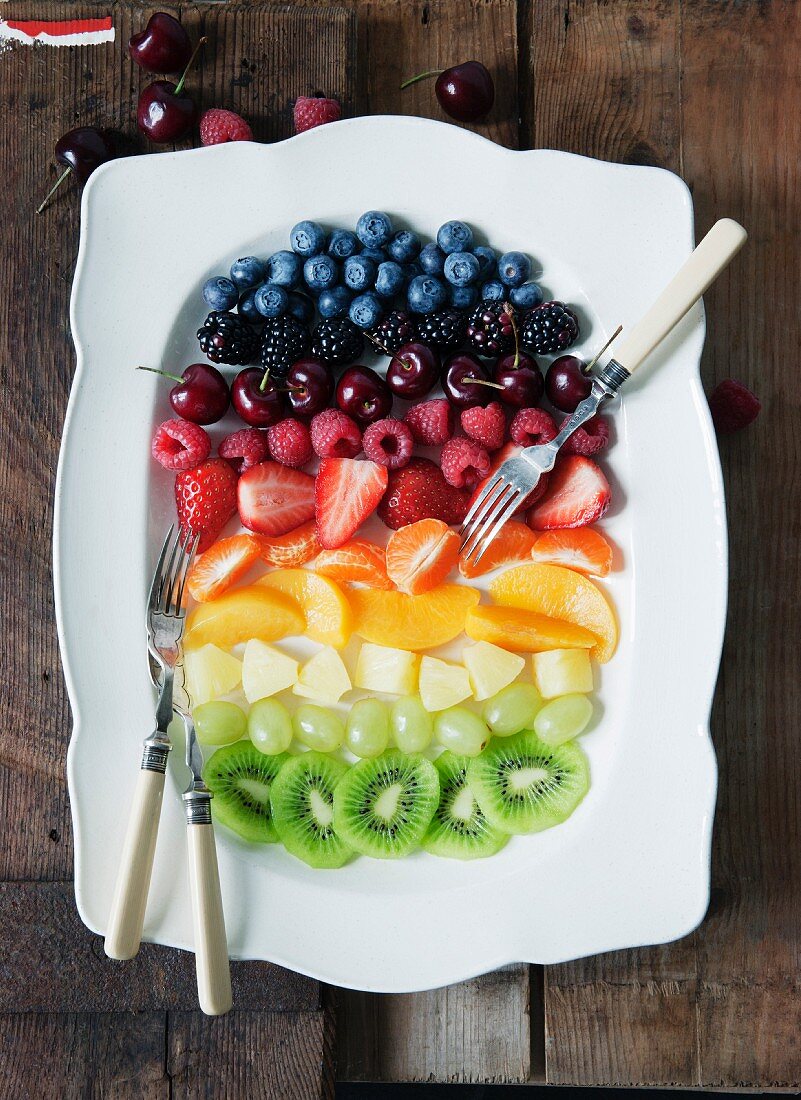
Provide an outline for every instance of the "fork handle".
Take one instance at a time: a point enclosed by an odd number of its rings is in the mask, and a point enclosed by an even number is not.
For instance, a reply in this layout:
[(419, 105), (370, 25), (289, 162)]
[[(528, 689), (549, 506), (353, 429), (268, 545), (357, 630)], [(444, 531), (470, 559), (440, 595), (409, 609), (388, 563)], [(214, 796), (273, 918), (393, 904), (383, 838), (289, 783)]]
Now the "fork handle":
[(232, 995), (229, 959), (214, 832), (210, 811), (210, 795), (193, 792), (184, 796), (187, 818), (187, 834), (191, 900), (192, 904), (198, 997), (201, 1010), (206, 1014), (214, 1016), (228, 1012), (232, 1005)]
[(732, 219), (722, 219), (716, 222), (645, 315), (621, 341), (614, 355), (615, 361), (631, 375), (699, 299), (745, 243), (747, 235), (742, 226)]
[(156, 757), (161, 755), (146, 747), (131, 809), (117, 876), (115, 891), (104, 946), (107, 957), (120, 960), (132, 959), (139, 950), (152, 871), (164, 787), (167, 751), (163, 751), (163, 766)]

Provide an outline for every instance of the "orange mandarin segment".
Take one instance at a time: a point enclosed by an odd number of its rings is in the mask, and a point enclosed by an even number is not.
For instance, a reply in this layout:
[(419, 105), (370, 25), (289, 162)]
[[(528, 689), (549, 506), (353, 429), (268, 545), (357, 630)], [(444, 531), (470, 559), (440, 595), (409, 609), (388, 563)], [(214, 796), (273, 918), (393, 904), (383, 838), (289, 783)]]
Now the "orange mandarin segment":
[(280, 568), (295, 568), (305, 564), (317, 556), (321, 548), (316, 533), (315, 522), (311, 520), (284, 535), (275, 537), (257, 536), (260, 549), (260, 555), (265, 564)]
[(509, 520), (490, 544), (478, 562), (471, 558), (467, 561), (463, 556), (459, 561), (459, 570), (463, 577), (470, 578), (480, 576), (503, 565), (529, 560), (536, 537), (527, 525), (519, 521)]
[(427, 518), (402, 527), (393, 533), (386, 548), (387, 574), (400, 591), (414, 595), (429, 591), (442, 583), (457, 563), (459, 552), (460, 539), (458, 533), (441, 520)]
[(602, 577), (608, 575), (612, 568), (613, 552), (611, 545), (601, 533), (591, 528), (582, 528), (555, 530), (543, 533), (536, 537), (530, 555), (533, 560), (539, 563), (559, 565), (587, 574)]
[(259, 543), (253, 536), (242, 534), (219, 540), (194, 561), (187, 578), (187, 589), (192, 598), (198, 602), (207, 602), (220, 596), (245, 574), (259, 556)]
[(391, 589), (393, 585), (387, 574), (385, 549), (366, 540), (357, 540), (349, 542), (338, 548), (331, 550), (322, 550), (315, 560), (314, 567), (317, 572), (339, 583), (358, 583), (372, 588)]

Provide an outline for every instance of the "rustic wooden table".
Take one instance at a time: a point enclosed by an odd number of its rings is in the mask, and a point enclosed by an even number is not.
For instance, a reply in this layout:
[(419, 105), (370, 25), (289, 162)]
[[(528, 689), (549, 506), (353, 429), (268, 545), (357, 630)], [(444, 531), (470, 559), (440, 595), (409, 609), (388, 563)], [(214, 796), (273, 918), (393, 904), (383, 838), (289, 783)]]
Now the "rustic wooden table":
[(675, 945), (612, 954), (555, 967), (513, 967), (450, 989), (409, 996), (372, 996), (323, 990), (317, 983), (261, 963), (234, 965), (236, 1012), (214, 1021), (196, 1012), (191, 957), (147, 946), (134, 964), (112, 965), (75, 915), (71, 882), (73, 853), (64, 765), (71, 721), (58, 659), (51, 590), (52, 495), (60, 432), (73, 366), (67, 305), (77, 239), (78, 198), (71, 185), (40, 219), (32, 211), (54, 174), (51, 147), (60, 133), (79, 122), (112, 125), (135, 139), (132, 121), (141, 75), (123, 55), (123, 44), (152, 8), (123, 2), (104, 5), (8, 0), (0, 16), (57, 19), (112, 13), (118, 42), (97, 47), (0, 49), (3, 209), (0, 221), (0, 439), (4, 659), (0, 667), (4, 838), (0, 860), (0, 1001), (4, 1095), (11, 1097), (331, 1097), (335, 1080), (542, 1081), (556, 1084), (693, 1086), (798, 1089), (801, 1085), (801, 885), (798, 637), (800, 401), (792, 389), (799, 344), (796, 311), (801, 288), (799, 193), (801, 6), (788, 0), (516, 0), (367, 0), (336, 6), (223, 3), (184, 6), (180, 17), (196, 32), (201, 25), (211, 41), (194, 84), (204, 105), (230, 105), (254, 121), (257, 139), (273, 140), (289, 133), (292, 97), (322, 87), (342, 98), (348, 113), (400, 112), (440, 117), (430, 84), (399, 91), (402, 76), (475, 56), (495, 71), (498, 103), (481, 132), (510, 147), (555, 147), (615, 161), (663, 166), (679, 173), (693, 190), (699, 234), (721, 215), (734, 215), (751, 231), (748, 248), (706, 298), (710, 329), (702, 368), (707, 385), (731, 375), (754, 387), (765, 403), (762, 418), (749, 432), (722, 441), (731, 535), (730, 622), (712, 721), (721, 779), (714, 845), (712, 906), (700, 930)]

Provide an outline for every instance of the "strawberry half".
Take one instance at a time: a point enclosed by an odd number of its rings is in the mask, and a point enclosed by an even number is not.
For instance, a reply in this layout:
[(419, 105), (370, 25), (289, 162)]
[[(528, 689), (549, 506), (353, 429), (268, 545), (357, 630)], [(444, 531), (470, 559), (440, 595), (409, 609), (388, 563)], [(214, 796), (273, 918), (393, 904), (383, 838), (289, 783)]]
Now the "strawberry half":
[(187, 578), (187, 588), (191, 596), (198, 602), (210, 601), (221, 595), (246, 573), (249, 568), (259, 558), (260, 548), (258, 540), (252, 536), (242, 534), (220, 540), (194, 561)]
[(237, 476), (229, 464), (221, 458), (213, 458), (192, 468), (178, 473), (175, 480), (175, 493), (177, 513), (182, 534), (186, 536), (189, 532), (200, 535), (198, 552), (203, 553), (215, 540), (220, 531), (236, 511), (237, 491)]
[(387, 526), (395, 530), (403, 526), (428, 518), (439, 519), (448, 524), (461, 524), (467, 512), (469, 497), (467, 492), (449, 485), (439, 467), (429, 459), (413, 458), (405, 468), (390, 472), (387, 490), (378, 508), (378, 515)]
[(526, 519), (532, 530), (545, 530), (580, 527), (593, 523), (605, 513), (611, 500), (611, 491), (608, 481), (599, 466), (591, 459), (581, 456), (567, 456), (558, 461), (550, 477), (547, 493), (529, 510)]
[(244, 526), (260, 534), (271, 536), (283, 535), (311, 519), (314, 515), (314, 493), (315, 479), (310, 475), (273, 461), (267, 461), (252, 467), (243, 473), (238, 483), (238, 508), (241, 521)]
[(315, 485), (315, 514), (318, 539), (324, 549), (334, 549), (346, 543), (366, 519), (375, 511), (387, 488), (388, 478), (387, 468), (369, 460), (359, 460), (347, 458), (324, 458), (320, 464)]
[[(522, 448), (512, 442), (508, 442), (498, 451), (491, 455), (491, 467), (488, 476), (476, 485), (470, 499), (470, 505), (487, 483), (494, 475), (503, 462), (520, 454)], [(543, 473), (534, 489), (516, 509), (514, 514), (518, 515), (530, 507), (545, 494), (550, 476), (550, 473)]]

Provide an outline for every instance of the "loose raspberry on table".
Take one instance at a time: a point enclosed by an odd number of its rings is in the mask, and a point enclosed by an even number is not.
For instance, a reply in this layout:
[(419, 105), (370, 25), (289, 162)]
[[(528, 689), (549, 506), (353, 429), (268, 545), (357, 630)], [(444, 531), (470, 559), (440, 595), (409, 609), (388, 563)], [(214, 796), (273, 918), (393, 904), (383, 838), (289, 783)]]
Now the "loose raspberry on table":
[(459, 437), (447, 441), (443, 447), (440, 460), (443, 475), (449, 484), (458, 488), (467, 487), (472, 489), (489, 475), (492, 463), (488, 451), (475, 441), (464, 437)]
[(267, 434), (264, 430), (255, 428), (247, 428), (235, 432), (224, 438), (219, 444), (218, 451), (219, 456), (227, 461), (238, 474), (266, 460), (269, 456), (269, 450)]
[(735, 432), (744, 428), (755, 420), (761, 409), (761, 403), (754, 393), (742, 384), (732, 379), (727, 379), (720, 383), (709, 396), (708, 401), (714, 425), (717, 431), (725, 434)]
[[(582, 455), (589, 457), (601, 451), (607, 446), (609, 439), (609, 427), (607, 422), (602, 416), (594, 416), (573, 432), (564, 443), (561, 450), (562, 454)], [(569, 417), (565, 417), (559, 430), (567, 423)]]
[(152, 456), (164, 467), (171, 470), (187, 470), (205, 461), (211, 450), (211, 441), (206, 431), (199, 424), (175, 418), (165, 421), (157, 427), (152, 440)]
[(551, 441), (557, 434), (557, 430), (554, 420), (545, 410), (538, 408), (525, 408), (519, 410), (515, 415), (510, 426), (510, 437), (515, 444), (524, 447), (543, 444)]
[(404, 422), (394, 418), (384, 418), (370, 425), (365, 431), (362, 442), (363, 449), (367, 458), (390, 469), (397, 469), (406, 465), (411, 458), (414, 442), (412, 431)]
[(410, 429), (414, 439), (419, 445), (436, 446), (443, 444), (453, 436), (454, 428), (454, 414), (452, 405), (445, 399), (434, 399), (412, 406), (406, 414), (404, 421)]
[(274, 460), (286, 466), (297, 468), (303, 466), (312, 459), (314, 453), (309, 428), (299, 420), (289, 417), (266, 429), (270, 455)]
[(354, 420), (338, 409), (328, 409), (319, 413), (312, 419), (310, 429), (311, 442), (315, 453), (321, 458), (333, 457), (342, 458), (354, 458), (362, 450), (362, 438), (360, 430)]
[(320, 96), (299, 96), (295, 102), (293, 114), (294, 120), (294, 132), (298, 134), (314, 127), (341, 119), (341, 106), (337, 99)]
[(213, 108), (208, 110), (202, 115), (199, 126), (201, 145), (208, 146), (235, 141), (250, 141), (254, 139), (250, 126), (241, 116), (229, 110), (217, 108)]
[(503, 445), (506, 433), (506, 419), (503, 407), (499, 402), (492, 402), (483, 408), (479, 406), (462, 410), (461, 415), (461, 426), (465, 434), (482, 445), (489, 451), (495, 451)]

